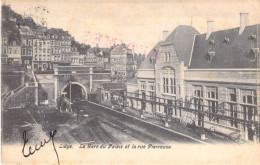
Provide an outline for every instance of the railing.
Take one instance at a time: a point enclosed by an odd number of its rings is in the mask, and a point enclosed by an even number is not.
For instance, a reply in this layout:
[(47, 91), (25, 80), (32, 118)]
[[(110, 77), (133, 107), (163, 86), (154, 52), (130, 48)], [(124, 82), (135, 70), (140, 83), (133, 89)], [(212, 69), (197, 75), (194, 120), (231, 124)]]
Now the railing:
[[(159, 113), (165, 117), (165, 122), (168, 122), (169, 119), (178, 119), (177, 121), (181, 124), (187, 125), (188, 123), (192, 125), (192, 122), (198, 122), (198, 127), (205, 129), (206, 124), (208, 129), (226, 129), (226, 133), (232, 136), (238, 136), (239, 127), (234, 125), (234, 123), (238, 123), (244, 129), (251, 127), (255, 133), (254, 133), (260, 140), (260, 123), (259, 121), (260, 117), (259, 113), (255, 113), (260, 110), (260, 107), (256, 105), (251, 106), (253, 107), (252, 113), (253, 117), (249, 117), (249, 113), (242, 110), (237, 110), (235, 113), (238, 115), (230, 115), (231, 110), (216, 106), (211, 106), (200, 104), (193, 103), (192, 99), (183, 101), (182, 98), (178, 100), (174, 98), (172, 99), (168, 99), (159, 97), (144, 95), (136, 93), (126, 92), (125, 95), (119, 94), (113, 94), (113, 96), (117, 95), (121, 99), (117, 100), (121, 102), (121, 103), (114, 102), (114, 105), (119, 104), (123, 105), (125, 107), (133, 108), (139, 110), (140, 115), (144, 113), (148, 107), (152, 109), (148, 111), (155, 115)], [(233, 126), (227, 124), (228, 122), (233, 123)], [(162, 111), (158, 111), (159, 107)]]
[(52, 70), (44, 71), (40, 71), (36, 70), (35, 72), (34, 70), (35, 74), (54, 74), (54, 71)]
[(7, 93), (3, 95), (2, 96), (2, 102), (5, 108), (6, 104), (11, 97), (15, 97), (19, 94), (24, 91), (24, 89), (28, 88), (29, 87), (38, 87), (38, 83), (36, 82), (29, 82), (31, 83), (27, 83), (23, 84), (15, 89), (10, 91)]

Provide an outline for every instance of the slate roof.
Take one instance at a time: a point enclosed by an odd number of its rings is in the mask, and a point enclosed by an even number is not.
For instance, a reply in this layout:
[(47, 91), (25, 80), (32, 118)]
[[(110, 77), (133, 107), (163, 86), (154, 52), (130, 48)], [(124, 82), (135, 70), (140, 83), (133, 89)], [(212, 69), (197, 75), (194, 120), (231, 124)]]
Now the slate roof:
[(151, 62), (150, 59), (155, 58), (156, 58), (157, 54), (158, 49), (159, 51), (160, 44), (163, 42), (161, 41), (159, 42), (154, 46), (152, 50), (150, 50), (150, 51), (144, 60), (143, 62), (142, 60), (141, 67), (140, 65), (139, 69), (155, 69), (155, 62)]
[(185, 66), (188, 66), (190, 58), (193, 42), (195, 35), (199, 34), (199, 33), (194, 27), (186, 25), (178, 25), (174, 30), (166, 39), (161, 45), (162, 45), (165, 43), (173, 42), (171, 43), (173, 44), (178, 57), (180, 61), (183, 61)]
[[(259, 50), (255, 60), (250, 60), (249, 55), (250, 57), (250, 52), (257, 52), (254, 50), (252, 51), (251, 48), (260, 48), (260, 42), (257, 40), (260, 38), (260, 34), (257, 29), (260, 29), (260, 23), (255, 25), (251, 25), (246, 27), (241, 35), (239, 35), (239, 28), (236, 28), (212, 32), (208, 40), (205, 40), (206, 34), (201, 34), (196, 36), (194, 42), (194, 46), (193, 50), (190, 64), (189, 68), (194, 69), (204, 69), (209, 68), (207, 69), (222, 68), (257, 68), (257, 61), (259, 61)], [(212, 52), (216, 55), (210, 60), (207, 59), (208, 52)], [(251, 36), (254, 35), (254, 37)]]

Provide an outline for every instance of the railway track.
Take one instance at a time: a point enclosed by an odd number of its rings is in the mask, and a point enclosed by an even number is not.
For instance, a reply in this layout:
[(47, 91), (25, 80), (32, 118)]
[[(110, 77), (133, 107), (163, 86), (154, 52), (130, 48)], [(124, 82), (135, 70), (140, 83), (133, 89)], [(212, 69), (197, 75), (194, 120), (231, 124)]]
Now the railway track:
[(97, 120), (97, 118), (95, 118), (91, 119), (88, 123), (88, 124), (92, 131), (91, 130), (90, 134), (93, 140), (99, 143), (108, 144), (120, 144), (120, 142), (116, 139), (109, 133), (103, 128)]

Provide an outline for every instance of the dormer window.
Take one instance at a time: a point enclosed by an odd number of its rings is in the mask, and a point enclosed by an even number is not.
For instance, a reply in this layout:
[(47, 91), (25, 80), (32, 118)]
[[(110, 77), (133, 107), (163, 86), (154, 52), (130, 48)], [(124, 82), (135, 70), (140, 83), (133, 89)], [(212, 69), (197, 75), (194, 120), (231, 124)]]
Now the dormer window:
[(211, 62), (214, 56), (215, 56), (215, 52), (213, 51), (208, 51), (207, 56), (207, 61), (210, 62)]
[(252, 40), (256, 40), (256, 35), (251, 34), (250, 39)]
[(229, 38), (225, 37), (224, 40), (225, 43), (229, 43)]
[(249, 57), (248, 55), (249, 59), (249, 60), (254, 61), (255, 61), (255, 60), (259, 54), (259, 48), (251, 48), (249, 52)]
[(210, 40), (209, 43), (209, 44), (213, 45), (214, 44), (214, 40)]

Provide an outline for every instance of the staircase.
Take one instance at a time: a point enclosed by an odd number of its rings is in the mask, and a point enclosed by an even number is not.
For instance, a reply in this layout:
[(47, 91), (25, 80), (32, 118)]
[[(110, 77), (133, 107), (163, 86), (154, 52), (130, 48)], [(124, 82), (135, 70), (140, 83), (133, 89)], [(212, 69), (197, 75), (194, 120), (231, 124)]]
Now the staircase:
[(38, 102), (38, 84), (36, 80), (35, 76), (32, 70), (27, 70), (25, 73), (25, 82), (27, 83), (24, 83), (15, 89), (10, 91), (6, 93), (1, 96), (3, 109), (21, 108), (21, 107), (25, 106), (30, 103), (34, 103)]

